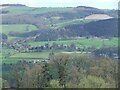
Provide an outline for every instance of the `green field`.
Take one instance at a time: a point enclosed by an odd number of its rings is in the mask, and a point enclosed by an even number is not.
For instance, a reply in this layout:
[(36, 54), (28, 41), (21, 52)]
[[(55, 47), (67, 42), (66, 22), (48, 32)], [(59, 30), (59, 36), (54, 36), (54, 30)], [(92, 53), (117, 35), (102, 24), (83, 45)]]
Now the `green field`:
[(22, 59), (31, 58), (46, 58), (49, 54), (49, 52), (32, 52), (34, 53), (30, 52), (32, 53), (20, 53), (10, 56), (10, 58), (24, 58)]
[(15, 63), (19, 61), (26, 60), (26, 61), (30, 61), (34, 59), (41, 59), (48, 58), (49, 54), (49, 51), (38, 52), (24, 53), (17, 52), (13, 49), (3, 48), (2, 51), (2, 53), (0, 53), (0, 57), (2, 61), (2, 63), (10, 64), (11, 63)]
[(0, 27), (3, 27), (1, 28), (0, 28), (0, 32), (1, 32), (7, 35), (9, 40), (11, 40), (17, 37), (13, 37), (8, 35), (10, 31), (11, 32), (23, 33), (28, 32), (36, 30), (38, 30), (38, 28), (36, 26), (28, 24), (15, 24), (9, 25), (11, 24), (7, 25), (6, 24), (4, 25), (0, 25)]
[[(91, 38), (87, 39), (84, 37), (80, 38), (82, 39), (76, 40), (67, 40), (55, 41), (51, 41), (47, 42), (49, 41), (34, 42), (29, 43), (29, 45), (33, 46), (46, 45), (44, 44), (49, 43), (51, 45), (54, 43), (56, 43), (60, 45), (60, 44), (69, 45), (73, 43), (76, 43), (74, 44), (82, 48), (94, 47), (98, 48), (105, 47), (114, 47), (118, 46), (118, 39), (116, 38), (107, 39), (95, 38)], [(2, 55), (0, 52), (0, 58), (2, 58), (2, 63), (10, 64), (11, 63), (17, 63), (15, 62), (25, 60), (30, 61), (36, 59), (41, 59), (48, 58), (50, 52), (49, 50), (40, 52), (34, 52), (24, 53), (20, 52), (22, 53), (16, 51), (12, 49), (9, 49), (4, 47), (2, 50)], [(63, 50), (59, 50), (54, 52), (56, 54), (63, 52), (65, 51)]]
[[(4, 48), (2, 53), (0, 53), (0, 57), (2, 61), (2, 63), (11, 64), (11, 63), (15, 63), (19, 61), (25, 60), (26, 61), (31, 61), (35, 59), (45, 59), (49, 57), (49, 53), (52, 51), (48, 50), (45, 50), (41, 52), (28, 52), (24, 53), (20, 52), (15, 52), (15, 50), (11, 49)], [(58, 50), (54, 51), (55, 56), (56, 55), (62, 53), (70, 54), (74, 54), (74, 53), (75, 52), (65, 52), (62, 50)], [(77, 54), (84, 55), (82, 53), (75, 53), (75, 54)], [(10, 53), (12, 54), (9, 54)]]
[(33, 25), (27, 24), (15, 24), (9, 25), (11, 24), (7, 25), (0, 25), (0, 27), (2, 27), (2, 29), (0, 29), (0, 31), (8, 35), (9, 32), (17, 32), (22, 33), (29, 32), (35, 30), (37, 30), (37, 27)]
[(13, 14), (11, 15), (20, 14), (42, 14), (50, 12), (56, 12), (57, 11), (62, 12), (71, 10), (71, 8), (55, 8), (57, 7), (53, 8), (48, 8), (44, 7), (38, 8), (29, 7), (21, 6), (23, 7), (19, 6), (15, 6), (11, 7), (5, 8), (2, 10), (7, 10), (10, 12), (7, 14)]
[(118, 46), (118, 39), (116, 38), (112, 38), (107, 40), (107, 39), (96, 38), (92, 39), (94, 38), (85, 39), (87, 38), (82, 38), (78, 40), (67, 40), (55, 41), (51, 41), (47, 42), (49, 41), (34, 42), (29, 43), (29, 45), (34, 46), (45, 45), (47, 43), (51, 44), (50, 45), (54, 43), (61, 44), (65, 44), (69, 45), (73, 43), (76, 43), (74, 44), (80, 47), (87, 47), (85, 48), (90, 47), (94, 47), (98, 48), (105, 47), (114, 47)]
[[(22, 60), (28, 61), (32, 61), (38, 59), (40, 60), (45, 59), (49, 57), (49, 51), (45, 51), (41, 52), (37, 52), (25, 53), (18, 53), (6, 58), (1, 58), (2, 62), (2, 63), (9, 64), (17, 63), (19, 61), (24, 61)], [(73, 56), (73, 54), (77, 55), (75, 54), (84, 56), (85, 54), (85, 56), (90, 54), (79, 53), (75, 52), (69, 52), (57, 51), (59, 52), (55, 51), (54, 54), (56, 55), (62, 53), (68, 54), (72, 54)]]
[(10, 64), (11, 63), (16, 63), (16, 62), (24, 60), (29, 61), (36, 59), (41, 59), (48, 58), (49, 52), (34, 52), (30, 53), (17, 53), (5, 58), (5, 56), (1, 54), (0, 55), (2, 55), (1, 58), (2, 59), (2, 63)]
[(9, 64), (17, 63), (18, 61), (22, 61), (24, 59), (12, 59), (8, 58), (6, 59), (2, 59), (2, 63)]
[[(52, 28), (56, 29), (64, 27), (68, 25), (79, 24), (83, 24), (91, 22), (91, 20), (78, 19), (74, 19), (70, 20), (65, 20), (62, 22), (53, 24), (52, 27)], [(92, 19), (92, 21), (93, 21), (93, 20)]]

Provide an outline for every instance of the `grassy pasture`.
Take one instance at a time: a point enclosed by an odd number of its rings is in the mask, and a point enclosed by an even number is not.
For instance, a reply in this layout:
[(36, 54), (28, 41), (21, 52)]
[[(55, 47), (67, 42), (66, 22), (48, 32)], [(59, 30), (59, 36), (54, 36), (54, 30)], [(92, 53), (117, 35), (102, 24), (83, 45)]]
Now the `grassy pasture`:
[[(3, 54), (0, 54), (2, 62), (2, 63), (9, 64), (15, 63), (19, 61), (25, 60), (26, 61), (31, 61), (35, 59), (43, 59), (48, 58), (49, 54), (50, 51), (45, 51), (41, 52), (37, 52), (23, 53), (17, 53), (5, 58), (4, 56), (5, 54), (2, 56), (1, 55)], [(70, 54), (74, 54), (77, 55), (75, 54), (80, 55), (87, 55), (89, 54), (85, 54), (76, 52), (69, 52), (59, 51), (55, 51), (54, 54), (56, 55), (61, 53)]]
[[(53, 41), (49, 41), (50, 46), (52, 43), (63, 44), (71, 45), (69, 44), (74, 43), (78, 46), (83, 47), (95, 47), (97, 48), (106, 47), (104, 46), (109, 47), (114, 47), (118, 46), (118, 39), (116, 38), (112, 38), (109, 40), (110, 39), (106, 40), (108, 39), (94, 38), (85, 39), (87, 38), (82, 38), (78, 40), (67, 40)], [(40, 42), (33, 42), (29, 43), (29, 45), (34, 46), (44, 45), (49, 42), (47, 41), (42, 41)]]
[(14, 7), (5, 8), (2, 10), (7, 10), (10, 12), (7, 14), (13, 14), (11, 15), (20, 14), (42, 14), (50, 12), (56, 12), (57, 11), (62, 12), (71, 10), (71, 8), (59, 8), (55, 7), (55, 8), (50, 7), (52, 8), (48, 7), (50, 8), (43, 7), (39, 8), (29, 7), (21, 6), (23, 7), (19, 6), (12, 6)]
[(79, 24), (83, 24), (88, 23), (94, 20), (88, 20), (78, 19), (74, 19), (72, 20), (68, 20), (58, 23), (53, 24), (51, 27), (52, 28), (56, 29), (64, 27), (68, 25)]
[(52, 12), (59, 12), (57, 11), (62, 12), (71, 10), (71, 8), (60, 8), (54, 7), (56, 8), (48, 7), (50, 8), (43, 7), (41, 8), (35, 8), (32, 10), (30, 10), (32, 11), (28, 13), (31, 14), (42, 14)]
[(11, 6), (13, 7), (9, 6), (11, 7), (5, 8), (2, 10), (6, 10), (10, 12), (7, 14), (13, 14), (11, 15), (18, 14), (23, 14), (30, 11), (32, 8), (30, 7), (18, 6)]
[[(10, 64), (11, 63), (16, 63), (16, 62), (24, 60), (29, 61), (36, 59), (41, 59), (48, 58), (50, 50), (49, 52), (49, 50), (40, 52), (32, 52), (24, 53), (16, 52), (15, 50), (6, 48), (3, 48), (2, 51), (2, 53), (0, 53), (0, 57), (2, 61), (2, 63)], [(85, 48), (90, 47), (94, 47), (98, 48), (105, 47), (114, 47), (118, 45), (118, 40), (117, 38), (105, 39), (97, 38), (93, 38), (85, 39), (87, 38), (82, 38), (78, 40), (69, 40), (53, 41), (49, 41), (50, 44), (52, 45), (54, 42), (58, 44), (64, 44), (71, 45), (69, 44), (74, 43), (78, 46), (85, 47), (83, 48), (87, 47)], [(29, 43), (29, 45), (34, 46), (45, 45), (45, 44), (49, 42), (46, 41), (42, 41), (40, 42), (33, 42)], [(74, 54), (75, 53), (73, 53), (69, 52), (65, 52), (62, 50), (57, 50), (59, 51), (55, 51), (55, 54), (61, 53)], [(82, 53), (76, 53), (75, 54), (80, 54)]]
[(33, 25), (27, 24), (14, 24), (10, 25), (0, 25), (0, 27), (2, 27), (2, 29), (0, 29), (0, 31), (6, 34), (8, 34), (10, 32), (17, 32), (22, 33), (29, 32), (35, 30), (37, 30), (37, 27)]
[(12, 56), (7, 58), (2, 58), (1, 61), (2, 59), (2, 63), (9, 64), (14, 63), (18, 63), (16, 62), (24, 60), (27, 61), (31, 61), (35, 59), (39, 59), (46, 58), (48, 57), (48, 53), (40, 53), (42, 54), (38, 53), (31, 53), (33, 54), (29, 53), (20, 53), (16, 54)]
[[(10, 64), (11, 63), (15, 63), (19, 61), (26, 60), (26, 61), (30, 61), (34, 59), (40, 59), (47, 58), (49, 54), (49, 51), (41, 52), (37, 52), (25, 53), (15, 52), (15, 51), (11, 49), (12, 50), (8, 49), (4, 49), (4, 50), (1, 54), (0, 52), (0, 57), (2, 61), (2, 63)], [(10, 53), (12, 54), (8, 56), (8, 53)]]
[(28, 24), (14, 24), (8, 25), (4, 24), (6, 25), (0, 25), (0, 27), (3, 27), (1, 28), (0, 28), (0, 32), (1, 32), (7, 35), (9, 40), (11, 40), (16, 38), (18, 37), (13, 37), (8, 35), (10, 31), (11, 32), (23, 33), (28, 32), (36, 30), (38, 30), (38, 28), (36, 26)]
[(2, 63), (8, 64), (17, 63), (17, 62), (23, 60), (21, 59), (15, 59), (5, 58), (7, 59), (2, 59)]
[(40, 58), (46, 58), (49, 54), (49, 52), (33, 52), (29, 53), (20, 53), (10, 56), (10, 58), (17, 58), (24, 59), (35, 58), (33, 59), (37, 58), (35, 59)]
[(2, 57), (2, 53), (0, 53), (0, 60)]

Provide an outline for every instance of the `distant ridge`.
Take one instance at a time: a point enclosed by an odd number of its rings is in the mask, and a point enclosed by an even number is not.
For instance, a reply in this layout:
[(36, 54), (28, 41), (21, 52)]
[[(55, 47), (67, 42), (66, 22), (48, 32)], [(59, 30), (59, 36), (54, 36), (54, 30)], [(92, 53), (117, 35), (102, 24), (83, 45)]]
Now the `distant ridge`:
[(98, 8), (86, 6), (78, 6), (75, 8), (87, 9), (98, 9)]
[[(21, 4), (0, 4), (0, 6), (25, 6), (27, 5)], [(75, 7), (75, 8), (80, 8), (83, 9), (81, 8), (86, 9), (98, 9), (98, 8), (86, 6), (79, 6)], [(66, 7), (69, 8), (74, 8), (74, 7)]]
[(25, 6), (27, 5), (19, 4), (0, 4), (0, 6)]

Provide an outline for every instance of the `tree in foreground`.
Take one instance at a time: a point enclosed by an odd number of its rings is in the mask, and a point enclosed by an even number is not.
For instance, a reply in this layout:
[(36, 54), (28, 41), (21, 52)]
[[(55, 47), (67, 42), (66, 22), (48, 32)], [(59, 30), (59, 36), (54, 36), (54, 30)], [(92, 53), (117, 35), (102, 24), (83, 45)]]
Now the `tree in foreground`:
[(86, 76), (88, 77), (84, 77), (80, 82), (79, 87), (82, 88), (110, 88), (110, 84), (105, 82), (105, 80), (100, 77), (90, 76)]

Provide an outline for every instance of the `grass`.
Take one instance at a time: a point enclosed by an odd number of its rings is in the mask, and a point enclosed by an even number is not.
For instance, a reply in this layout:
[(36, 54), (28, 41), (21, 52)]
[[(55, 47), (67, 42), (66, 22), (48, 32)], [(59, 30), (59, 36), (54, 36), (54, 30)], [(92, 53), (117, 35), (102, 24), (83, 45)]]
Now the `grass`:
[(0, 27), (2, 27), (2, 29), (0, 29), (0, 31), (8, 35), (9, 32), (17, 32), (22, 33), (29, 32), (35, 30), (37, 30), (37, 27), (33, 25), (27, 24), (13, 24), (11, 25), (0, 25)]
[(24, 59), (12, 59), (8, 58), (6, 59), (2, 59), (2, 63), (9, 64), (18, 63), (16, 62), (20, 61)]
[(4, 48), (3, 50), (2, 48), (2, 53), (0, 53), (0, 57), (2, 61), (2, 63), (17, 63), (15, 62), (20, 61), (26, 59), (30, 61), (33, 59), (40, 59), (47, 58), (49, 54), (49, 51), (39, 52), (23, 53), (17, 52), (16, 51), (12, 49)]
[[(42, 59), (40, 60), (48, 58), (49, 54), (49, 51), (44, 51), (42, 52), (38, 52), (24, 53), (18, 53), (9, 57), (0, 59), (2, 60), (2, 63), (9, 64), (14, 64), (18, 62), (19, 61), (24, 61), (22, 60), (28, 61), (32, 61), (36, 59)], [(82, 55), (87, 55), (89, 54), (75, 53), (74, 52), (72, 53), (60, 51), (55, 51), (54, 54), (56, 55), (62, 53), (71, 54), (80, 55), (84, 56)]]
[(12, 7), (5, 8), (2, 10), (7, 10), (10, 12), (7, 14), (13, 14), (11, 15), (20, 14), (42, 14), (50, 12), (59, 12), (57, 11), (62, 12), (71, 10), (71, 8), (56, 8), (58, 7), (53, 8), (49, 7), (50, 8), (43, 7), (39, 8), (29, 7), (21, 6), (23, 7), (19, 6), (16, 6)]
[(83, 24), (91, 22), (91, 20), (87, 20), (79, 19), (72, 19), (74, 20), (69, 20), (62, 22), (54, 24), (52, 24), (51, 28), (57, 29), (60, 28), (64, 27), (68, 25), (79, 24)]
[[(50, 50), (49, 52), (49, 50), (40, 52), (34, 52), (24, 53), (16, 52), (15, 50), (6, 48), (5, 47), (2, 49), (2, 53), (0, 53), (0, 58), (2, 58), (1, 61), (2, 59), (2, 63), (10, 64), (11, 63), (16, 63), (16, 62), (24, 60), (29, 61), (36, 59), (41, 59), (48, 58)], [(50, 44), (52, 45), (54, 42), (58, 44), (65, 44), (69, 45), (73, 43), (74, 43), (78, 46), (82, 48), (83, 46), (83, 48), (87, 47), (85, 48), (90, 47), (94, 47), (98, 48), (105, 47), (114, 47), (118, 45), (118, 39), (116, 38), (107, 39), (95, 38), (91, 38), (87, 39), (83, 37), (84, 38), (82, 38), (78, 40), (69, 40), (53, 41), (49, 41)], [(34, 46), (45, 45), (47, 43), (49, 42), (46, 41), (42, 41), (40, 42), (34, 42), (28, 43), (32, 46)], [(60, 51), (55, 51), (55, 55), (56, 54), (63, 52), (62, 53), (65, 51), (62, 50), (58, 50)], [(72, 53), (67, 53), (69, 54), (74, 54)], [(77, 53), (80, 54), (82, 53)], [(68, 52), (65, 52), (66, 53)]]
[[(5, 47), (2, 53), (0, 53), (0, 57), (2, 61), (2, 63), (9, 64), (15, 63), (19, 61), (25, 60), (26, 61), (31, 61), (35, 59), (45, 59), (49, 57), (50, 50), (46, 50), (41, 52), (25, 52), (27, 53), (16, 52), (12, 49), (7, 49)], [(74, 51), (73, 53), (65, 52), (62, 50), (56, 50), (58, 51), (54, 51), (55, 56), (56, 55), (60, 53), (63, 53), (74, 54)], [(11, 53), (11, 55), (8, 55), (8, 53)], [(80, 53), (75, 53), (78, 54), (82, 54)]]
[(0, 52), (0, 57), (1, 55), (6, 56), (10, 53), (13, 54), (17, 52), (13, 49), (6, 48), (2, 48), (2, 55)]
[(24, 59), (35, 58), (33, 59), (37, 58), (35, 59), (40, 58), (42, 58), (40, 59), (48, 57), (49, 53), (50, 52), (32, 52), (30, 53), (20, 53), (10, 56), (10, 58), (17, 58)]
[(0, 53), (0, 60), (2, 57), (2, 53)]
[[(50, 46), (51, 45), (53, 44), (51, 43), (63, 44), (65, 44), (69, 45), (73, 43), (74, 43), (78, 46), (81, 47), (95, 47), (97, 48), (106, 47), (104, 46), (109, 47), (114, 47), (118, 46), (118, 39), (117, 38), (113, 38), (109, 40), (98, 38), (93, 38), (95, 39), (91, 38), (89, 39), (83, 38), (82, 39), (76, 40), (68, 40), (54, 41), (49, 41)], [(33, 46), (46, 45), (44, 44), (48, 43), (48, 41), (42, 41), (40, 42), (33, 42), (29, 43), (29, 45)]]
[(42, 14), (52, 12), (59, 12), (57, 11), (62, 12), (72, 10), (69, 8), (58, 8), (54, 7), (56, 8), (49, 7), (49, 8), (44, 7), (42, 8), (35, 8), (30, 12), (28, 13), (31, 14)]
[(25, 14), (25, 13), (30, 11), (31, 10), (33, 9), (29, 7), (19, 6), (13, 6), (11, 7), (5, 8), (2, 10), (8, 10), (10, 12), (7, 14), (13, 14), (11, 15), (18, 14)]
[[(15, 53), (14, 51), (12, 52), (16, 54), (14, 54), (12, 55), (8, 57), (8, 56), (5, 55), (7, 55), (4, 51), (2, 56), (2, 53), (0, 53), (0, 57), (2, 61), (2, 63), (11, 64), (11, 63), (15, 63), (19, 61), (26, 60), (26, 61), (30, 61), (34, 59), (41, 59), (48, 58), (49, 54), (49, 51), (41, 52), (37, 52), (25, 53)], [(6, 56), (6, 58), (4, 57)]]
[(32, 31), (37, 30), (39, 29), (36, 27), (36, 26), (28, 24), (12, 24), (8, 25), (0, 25), (0, 27), (3, 27), (1, 28), (0, 28), (0, 32), (1, 32), (7, 35), (9, 40), (15, 39), (16, 37), (9, 36), (8, 34), (11, 32), (23, 33)]
[(12, 37), (10, 36), (8, 37), (9, 41), (22, 39), (25, 37)]

